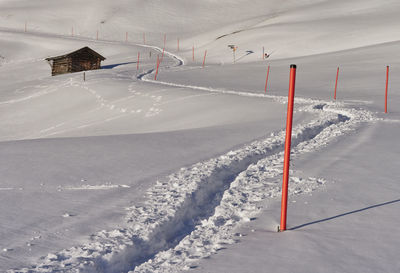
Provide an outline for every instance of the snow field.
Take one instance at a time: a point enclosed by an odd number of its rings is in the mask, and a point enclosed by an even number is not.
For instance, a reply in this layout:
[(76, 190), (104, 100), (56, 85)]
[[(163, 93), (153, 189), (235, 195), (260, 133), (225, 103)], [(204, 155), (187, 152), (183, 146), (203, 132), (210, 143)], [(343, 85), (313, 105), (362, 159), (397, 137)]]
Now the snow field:
[[(2, 239), (1, 265), (12, 272), (129, 272), (173, 272), (195, 268), (213, 254), (240, 240), (243, 234), (237, 230), (259, 217), (265, 219), (269, 201), (279, 196), (283, 153), (282, 106), (276, 106), (276, 102), (284, 103), (287, 86), (287, 69), (290, 63), (299, 64), (296, 105), (303, 105), (295, 114), (299, 125), (295, 129), (293, 159), (312, 154), (317, 160), (324, 161), (325, 155), (313, 152), (324, 148), (328, 144), (338, 145), (337, 138), (355, 129), (355, 135), (378, 124), (390, 133), (396, 132), (399, 116), (396, 106), (400, 101), (396, 92), (400, 79), (390, 76), (389, 115), (382, 115), (385, 66), (390, 64), (392, 76), (397, 74), (400, 62), (395, 59), (398, 49), (399, 31), (393, 27), (398, 21), (399, 4), (395, 1), (285, 1), (253, 1), (251, 5), (241, 0), (196, 2), (168, 1), (116, 1), (108, 3), (73, 1), (68, 2), (41, 0), (34, 5), (30, 3), (29, 14), (20, 11), (27, 1), (1, 1), (0, 17), (1, 31), (0, 83), (1, 145), (14, 165), (3, 158), (4, 165), (17, 173), (14, 166), (22, 166), (26, 174), (11, 174), (3, 167), (6, 175), (1, 184), (2, 201), (9, 210), (3, 213), (1, 222), (8, 232)], [(25, 160), (36, 153), (24, 153), (15, 146), (48, 147), (50, 137), (62, 138), (58, 144), (66, 146), (65, 150), (49, 148), (65, 154), (74, 142), (84, 151), (95, 141), (106, 154), (97, 153), (98, 164), (108, 166), (110, 171), (88, 164), (78, 170), (71, 168), (68, 160), (85, 163), (83, 159), (71, 156), (65, 160), (67, 168), (55, 169), (65, 175), (53, 174), (47, 178), (57, 184), (56, 189), (68, 195), (56, 207), (57, 196), (46, 183), (41, 182), (40, 195), (33, 189), (50, 170), (29, 170)], [(105, 64), (106, 69), (87, 74), (89, 80), (83, 83), (81, 73), (49, 78), (49, 67), (41, 60), (49, 54), (61, 54), (88, 43), (100, 52), (110, 57)], [(139, 147), (150, 142), (135, 142), (135, 158), (123, 157), (129, 162), (121, 162), (115, 153), (123, 153), (113, 141), (131, 145), (132, 139), (155, 138), (153, 145), (166, 136), (177, 138), (188, 131), (196, 135), (223, 136), (200, 155), (195, 154), (197, 141), (181, 144), (185, 147), (147, 149)], [(381, 188), (369, 186), (375, 174), (365, 177), (362, 168), (353, 176), (345, 167), (341, 179), (353, 182), (352, 188), (365, 194), (356, 198), (344, 188), (337, 193), (345, 204), (379, 196), (386, 200), (385, 186), (397, 190), (392, 181), (397, 179), (388, 174)], [(326, 179), (327, 167), (323, 165), (317, 174), (308, 174), (308, 168), (299, 170), (296, 162), (291, 180), (291, 196), (297, 196), (322, 188), (336, 180), (335, 174)], [(176, 51), (176, 38), (181, 38), (181, 58), (167, 51), (158, 82), (153, 81), (156, 52), (161, 52), (163, 34), (167, 33), (167, 50)], [(364, 261), (362, 268), (348, 262), (340, 264), (341, 269), (356, 272), (368, 268), (383, 268), (365, 257), (374, 257), (374, 250), (344, 253)], [(140, 47), (130, 44), (139, 42), (143, 33), (147, 35), (148, 50), (155, 54), (136, 72), (136, 54)], [(29, 222), (37, 230), (33, 237), (23, 218), (31, 218), (18, 210), (19, 192), (35, 210), (36, 221)], [(160, 168), (128, 164), (137, 160), (153, 164), (164, 152), (185, 154), (187, 161), (177, 159), (158, 161), (169, 166)], [(66, 234), (53, 233), (52, 226), (60, 225), (61, 229), (93, 221), (93, 226)], [(339, 103), (331, 103), (336, 66), (341, 68), (339, 79)], [(263, 93), (266, 63), (271, 64), (270, 92), (266, 97)], [(237, 44), (239, 63), (233, 66), (228, 44)], [(240, 132), (225, 143), (226, 133), (217, 133), (228, 129), (242, 131), (246, 125), (250, 132)], [(328, 249), (326, 243), (311, 239), (315, 251)], [(272, 56), (266, 62), (260, 62), (262, 45)], [(207, 69), (200, 69), (201, 54), (207, 49)], [(196, 63), (191, 62), (191, 46), (196, 45)], [(360, 134), (354, 145), (369, 139), (370, 135)], [(23, 140), (43, 137), (43, 142), (24, 141), (16, 143), (9, 140)], [(21, 33), (24, 20), (28, 22), (29, 33)], [(333, 260), (345, 260), (336, 248)], [(121, 220), (126, 205), (131, 203), (125, 221)], [(72, 207), (68, 200), (79, 201), (82, 208)], [(108, 158), (113, 157), (120, 165), (107, 165)], [(94, 41), (96, 29), (100, 29), (101, 41)], [(53, 221), (54, 213), (69, 224)], [(364, 155), (357, 154), (358, 164), (364, 165)], [(38, 203), (53, 208), (41, 212)], [(395, 248), (383, 240), (389, 254)], [(310, 253), (309, 244), (302, 241), (300, 245)], [(275, 226), (266, 220), (269, 231), (275, 231)], [(317, 230), (316, 238), (322, 238), (325, 231)], [(343, 238), (331, 236), (332, 245)], [(67, 38), (70, 32), (74, 26), (75, 36)], [(123, 42), (127, 30), (130, 42)], [(51, 253), (38, 261), (39, 254)], [(45, 153), (43, 157), (60, 160)], [(337, 205), (332, 201), (326, 211)], [(83, 201), (85, 195), (96, 198)], [(87, 176), (101, 176), (98, 181)], [(23, 186), (17, 186), (20, 176)], [(347, 249), (358, 248), (356, 243)], [(93, 209), (100, 199), (102, 204)]]

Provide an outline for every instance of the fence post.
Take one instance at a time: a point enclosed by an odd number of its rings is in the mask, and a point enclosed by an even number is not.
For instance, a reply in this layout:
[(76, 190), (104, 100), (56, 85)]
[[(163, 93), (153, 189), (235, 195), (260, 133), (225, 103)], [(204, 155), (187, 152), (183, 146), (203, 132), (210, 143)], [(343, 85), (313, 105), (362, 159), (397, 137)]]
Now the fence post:
[(386, 81), (385, 96), (385, 113), (388, 113), (388, 89), (389, 73), (389, 66), (387, 66), (386, 75)]
[(203, 62), (202, 67), (203, 69), (205, 65), (206, 56), (207, 54), (207, 50), (205, 50)]
[(292, 125), (293, 118), (294, 100), (295, 89), (296, 71), (296, 65), (292, 64), (290, 67), (290, 76), (289, 89), (288, 102), (287, 113), (286, 136), (285, 140), (284, 163), (283, 179), (282, 188), (282, 192), (281, 215), (281, 221), (280, 226), (278, 230), (281, 231), (286, 231), (287, 209), (288, 189), (290, 158), (291, 145)]
[(156, 71), (155, 75), (154, 80), (157, 80), (157, 78), (159, 67), (160, 62), (159, 57), (159, 55), (157, 55), (157, 64)]
[(270, 67), (270, 65), (268, 65), (266, 78), (265, 89), (265, 93), (266, 95), (268, 82)]
[(336, 81), (335, 84), (334, 99), (335, 100), (336, 100), (337, 90), (338, 79), (339, 73), (339, 66), (337, 69)]

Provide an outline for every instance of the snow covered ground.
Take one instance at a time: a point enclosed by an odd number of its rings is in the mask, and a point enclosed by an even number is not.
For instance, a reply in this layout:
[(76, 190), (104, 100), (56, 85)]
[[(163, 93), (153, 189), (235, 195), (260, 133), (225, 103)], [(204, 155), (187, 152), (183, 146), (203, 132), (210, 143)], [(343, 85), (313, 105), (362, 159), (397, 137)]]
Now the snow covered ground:
[[(400, 265), (396, 258), (398, 251), (399, 164), (396, 159), (399, 152), (396, 135), (400, 134), (399, 79), (400, 61), (395, 58), (400, 42), (398, 13), (400, 5), (397, 1), (275, 1), (252, 1), (236, 0), (187, 2), (182, 0), (160, 1), (22, 1), (0, 1), (0, 271), (17, 272), (242, 272), (398, 272)], [(288, 231), (280, 233), (275, 232), (279, 222), (288, 70), (290, 63), (297, 63), (296, 103), (293, 140)], [(44, 58), (75, 50), (88, 45), (107, 58), (101, 70), (86, 72), (86, 82), (81, 73), (51, 77), (49, 67)], [(383, 113), (386, 64), (390, 65), (389, 114)], [(162, 54), (164, 33), (166, 38), (166, 48), (157, 81), (153, 81), (156, 56)], [(338, 101), (332, 101), (336, 69), (339, 65)], [(238, 45), (237, 63), (233, 64), (228, 44)], [(263, 94), (267, 64), (270, 68), (268, 92)], [(272, 57), (261, 61), (262, 46)], [(205, 49), (207, 56), (205, 69), (201, 68)], [(139, 71), (136, 63), (138, 51), (141, 55)], [(195, 62), (191, 61), (193, 44), (195, 48)]]

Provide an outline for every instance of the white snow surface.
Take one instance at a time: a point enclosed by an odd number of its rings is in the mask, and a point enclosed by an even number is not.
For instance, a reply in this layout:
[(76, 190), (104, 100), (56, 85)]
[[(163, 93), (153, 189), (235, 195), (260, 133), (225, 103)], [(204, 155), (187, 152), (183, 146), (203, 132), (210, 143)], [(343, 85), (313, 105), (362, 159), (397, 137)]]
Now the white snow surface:
[[(397, 257), (400, 238), (398, 231), (399, 172), (397, 136), (400, 132), (399, 96), (396, 92), (400, 86), (400, 62), (396, 58), (400, 41), (398, 1), (255, 0), (191, 1), (175, 0), (125, 1), (0, 0), (0, 249), (0, 272), (311, 272), (399, 272), (400, 266)], [(288, 231), (278, 233), (285, 133), (288, 69), (291, 63), (297, 64), (297, 76), (289, 194)], [(86, 72), (86, 82), (81, 72), (52, 77), (45, 58), (66, 53), (88, 45), (107, 58), (100, 70)], [(383, 113), (386, 65), (390, 65), (389, 114)], [(337, 102), (332, 100), (337, 66), (340, 68)], [(238, 45), (235, 65), (228, 44)], [(271, 68), (266, 94), (264, 88), (267, 65)], [(157, 56), (162, 59), (156, 81), (155, 70)], [(261, 57), (263, 47), (271, 56), (264, 61)], [(204, 69), (202, 63), (206, 49), (207, 53)]]

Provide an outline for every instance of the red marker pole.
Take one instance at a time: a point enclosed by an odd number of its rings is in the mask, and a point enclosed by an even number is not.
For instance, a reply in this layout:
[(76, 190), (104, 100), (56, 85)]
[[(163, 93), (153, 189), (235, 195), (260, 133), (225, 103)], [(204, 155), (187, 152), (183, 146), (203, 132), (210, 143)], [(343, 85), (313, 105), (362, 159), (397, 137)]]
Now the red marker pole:
[(177, 51), (179, 52), (180, 47), (179, 46), (179, 37), (177, 40)]
[(192, 61), (194, 62), (195, 61), (194, 50), (194, 46), (193, 44), (192, 51)]
[(270, 65), (268, 65), (266, 78), (265, 89), (265, 93), (266, 95), (268, 82), (270, 67)]
[(339, 73), (339, 66), (337, 69), (336, 81), (335, 84), (334, 99), (335, 100), (336, 100), (337, 90), (338, 79)]
[(386, 77), (386, 83), (385, 98), (385, 113), (388, 113), (388, 89), (389, 73), (389, 66), (387, 66)]
[(140, 52), (138, 52), (137, 61), (137, 70), (139, 70), (140, 54)]
[(288, 103), (287, 114), (286, 137), (285, 141), (284, 164), (283, 178), (282, 191), (281, 214), (281, 221), (279, 231), (285, 231), (286, 229), (287, 209), (288, 189), (290, 158), (291, 143), (292, 127), (293, 114), (294, 104), (295, 84), (296, 76), (296, 65), (291, 64), (290, 69), (290, 77), (289, 88)]
[(203, 69), (205, 65), (206, 56), (207, 54), (207, 50), (205, 50), (203, 62), (202, 67)]
[(157, 57), (157, 64), (156, 71), (155, 75), (154, 80), (157, 80), (157, 78), (160, 62), (158, 54)]

